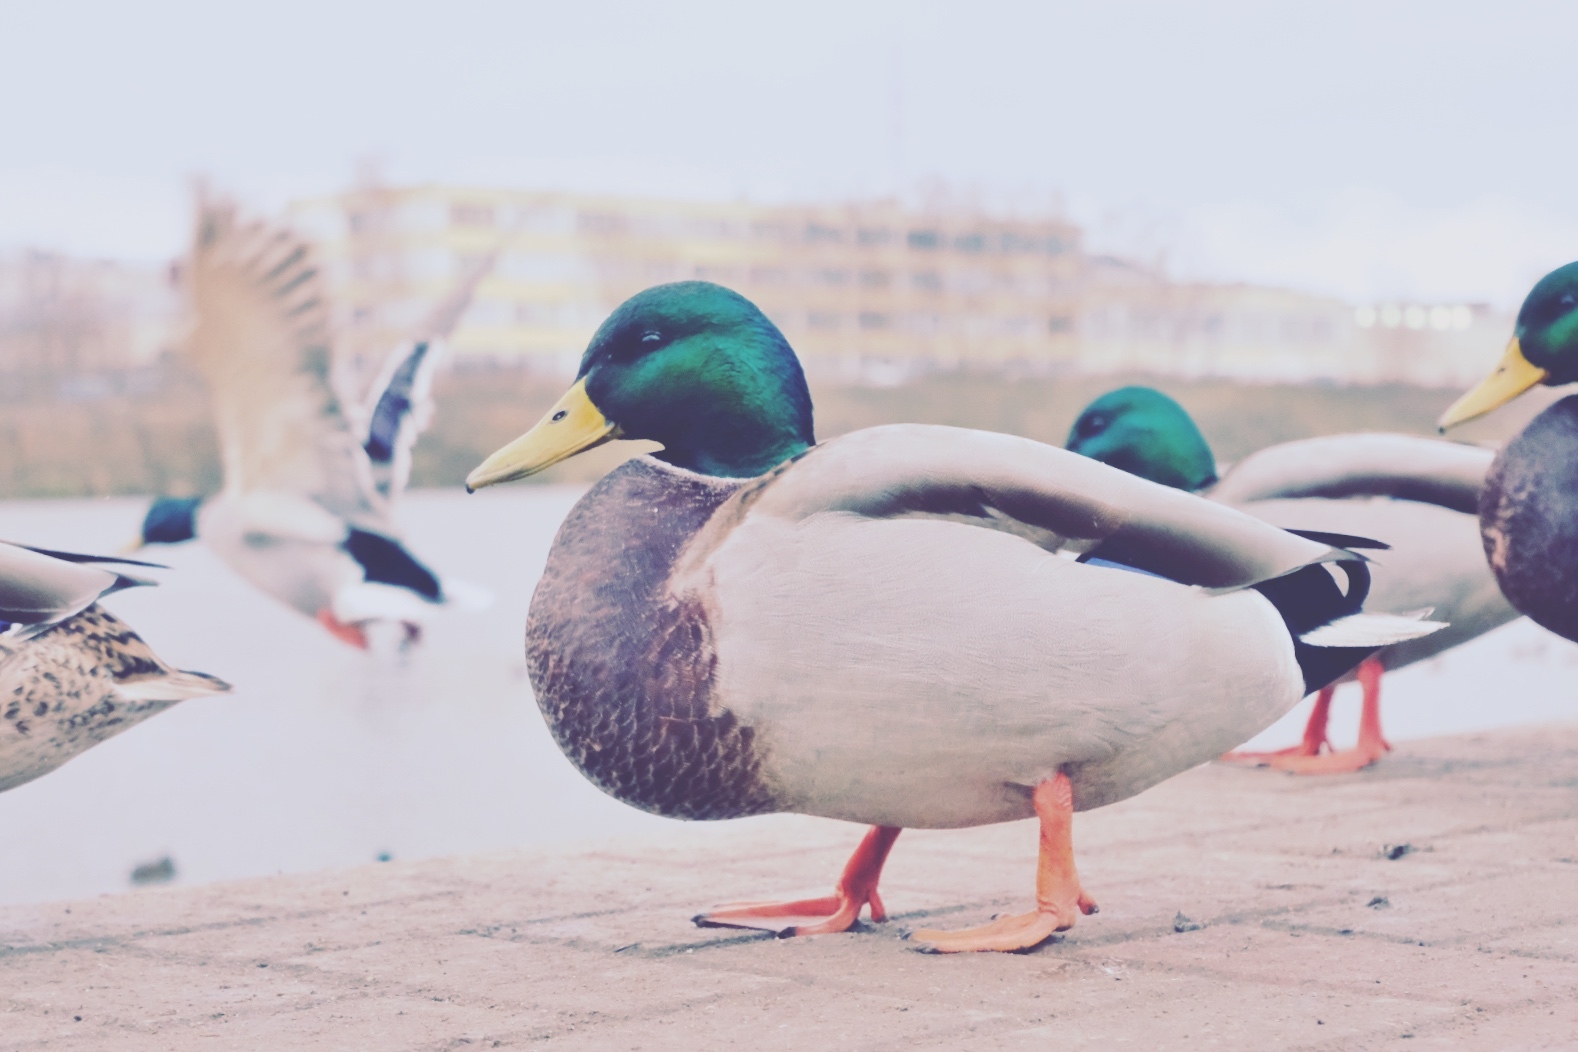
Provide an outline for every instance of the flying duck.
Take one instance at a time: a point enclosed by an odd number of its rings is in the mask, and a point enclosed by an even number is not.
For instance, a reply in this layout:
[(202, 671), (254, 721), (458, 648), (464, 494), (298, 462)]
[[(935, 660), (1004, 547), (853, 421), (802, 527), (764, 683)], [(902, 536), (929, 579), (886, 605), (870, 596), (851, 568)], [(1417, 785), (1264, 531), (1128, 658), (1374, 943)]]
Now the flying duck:
[(411, 449), (432, 415), (430, 389), (439, 343), (459, 318), (492, 259), (471, 268), (410, 343), (393, 349), (366, 407), (340, 395), (331, 381), (330, 302), (309, 246), (293, 233), (258, 222), (241, 222), (229, 206), (205, 204), (200, 209), (190, 269), (196, 321), (191, 350), (210, 385), (224, 466), (223, 490), (206, 498), (160, 498), (150, 507), (142, 527), (140, 544), (171, 544), (198, 537), (252, 584), (323, 625), (335, 638), (366, 649), (368, 624), (385, 620), (403, 625), (405, 643), (417, 640), (424, 620), (444, 606), (486, 606), (486, 592), (460, 582), (445, 582), (405, 547), (393, 511), (409, 477)]

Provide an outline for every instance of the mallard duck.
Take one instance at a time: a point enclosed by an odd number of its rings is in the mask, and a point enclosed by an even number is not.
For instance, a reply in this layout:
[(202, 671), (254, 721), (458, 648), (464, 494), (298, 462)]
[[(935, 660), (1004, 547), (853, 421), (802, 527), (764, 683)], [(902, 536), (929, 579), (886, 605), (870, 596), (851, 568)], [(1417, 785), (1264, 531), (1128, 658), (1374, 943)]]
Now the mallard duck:
[[(532, 429), (485, 460), (467, 479), (472, 490), (520, 478), (617, 437), (649, 439), (664, 447), (609, 472), (572, 509), (555, 539), (527, 618), (527, 661), (535, 695), (562, 750), (596, 786), (631, 805), (675, 818), (712, 819), (791, 811), (872, 825), (829, 898), (723, 907), (697, 917), (698, 924), (779, 929), (790, 916), (814, 919), (787, 934), (845, 931), (865, 906), (884, 919), (876, 882), (901, 827), (961, 827), (1038, 816), (1042, 827), (1036, 910), (964, 932), (916, 931), (920, 944), (939, 951), (1023, 949), (1096, 909), (1078, 881), (1070, 836), (1072, 812), (1122, 800), (1243, 740), (1381, 645), (1429, 633), (1436, 625), (1360, 613), (1367, 577), (1359, 555), (1031, 440), (944, 426), (898, 425), (865, 429), (817, 444), (802, 366), (778, 329), (746, 298), (709, 282), (682, 282), (642, 291), (615, 310), (592, 338), (572, 387)], [(1344, 568), (1345, 592), (1326, 563)]]
[(419, 639), (421, 623), (441, 606), (485, 606), (486, 592), (458, 582), (444, 582), (404, 546), (392, 510), (409, 477), (411, 448), (431, 415), (430, 387), (437, 341), (454, 326), (487, 266), (474, 266), (411, 342), (393, 350), (365, 410), (338, 395), (330, 379), (329, 301), (308, 246), (292, 233), (260, 223), (240, 223), (229, 207), (209, 205), (201, 208), (190, 268), (197, 322), (190, 347), (212, 390), (224, 468), (224, 490), (209, 498), (159, 498), (145, 516), (139, 544), (169, 544), (199, 537), (252, 584), (319, 622), (338, 639), (365, 649), (369, 623), (389, 620), (403, 625), (405, 643)]
[(1475, 508), (1493, 452), (1481, 448), (1402, 434), (1346, 434), (1283, 443), (1251, 454), (1217, 481), (1217, 466), (1208, 444), (1187, 412), (1169, 396), (1148, 387), (1125, 387), (1098, 398), (1080, 414), (1070, 432), (1066, 448), (1163, 484), (1202, 493), (1281, 527), (1375, 537), (1391, 547), (1375, 561), (1367, 609), (1395, 612), (1427, 608), (1450, 628), (1387, 648), (1365, 660), (1342, 682), (1357, 679), (1363, 692), (1359, 737), (1354, 748), (1332, 751), (1326, 734), (1334, 684), (1321, 689), (1299, 745), (1274, 753), (1231, 753), (1223, 760), (1269, 766), (1297, 773), (1347, 773), (1370, 765), (1390, 750), (1379, 721), (1381, 675), (1448, 650), (1514, 619), (1518, 613), (1505, 601), (1485, 565), (1476, 537)]
[[(1569, 395), (1549, 406), (1501, 449), (1489, 471), (1478, 510), (1483, 549), (1500, 588), (1512, 606), (1542, 626), (1566, 639), (1578, 641), (1578, 396)], [(1538, 384), (1557, 386), (1578, 382), (1578, 263), (1570, 263), (1547, 274), (1533, 287), (1519, 310), (1513, 336), (1493, 373), (1449, 408), (1439, 421), (1443, 431), (1494, 410)]]
[(0, 543), (0, 792), (45, 775), (78, 754), (184, 699), (229, 691), (229, 684), (205, 673), (175, 670), (160, 660), (137, 634), (96, 603), (99, 598), (124, 588), (154, 583), (118, 568), (153, 566), (137, 561), (74, 554)]

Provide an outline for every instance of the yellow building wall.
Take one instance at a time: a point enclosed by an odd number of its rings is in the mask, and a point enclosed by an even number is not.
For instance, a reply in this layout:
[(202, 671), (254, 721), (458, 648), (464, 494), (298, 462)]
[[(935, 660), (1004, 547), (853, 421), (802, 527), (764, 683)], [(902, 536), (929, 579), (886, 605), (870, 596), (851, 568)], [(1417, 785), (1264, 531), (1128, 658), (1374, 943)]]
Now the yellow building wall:
[(918, 213), (882, 203), (826, 207), (773, 207), (736, 203), (689, 203), (501, 190), (431, 186), (366, 190), (296, 204), (289, 210), (294, 223), (318, 242), (358, 353), (375, 353), (414, 323), (471, 259), (497, 249), (499, 259), (451, 342), (456, 354), (567, 370), (602, 319), (624, 298), (655, 283), (699, 278), (725, 284), (752, 299), (781, 327), (809, 368), (859, 375), (980, 363), (1073, 361), (1080, 251), (1078, 229), (1062, 221), (1013, 221), (960, 213)]

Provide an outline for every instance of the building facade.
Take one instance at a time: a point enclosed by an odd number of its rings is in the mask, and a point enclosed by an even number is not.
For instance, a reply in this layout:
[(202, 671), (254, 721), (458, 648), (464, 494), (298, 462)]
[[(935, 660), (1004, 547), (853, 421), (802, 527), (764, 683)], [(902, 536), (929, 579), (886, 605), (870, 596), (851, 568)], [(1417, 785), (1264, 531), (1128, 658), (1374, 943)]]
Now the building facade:
[(420, 187), (365, 190), (292, 206), (291, 220), (319, 244), (358, 351), (367, 354), (397, 338), (474, 258), (498, 250), (498, 259), (451, 343), (457, 357), (521, 362), (557, 372), (570, 371), (597, 325), (626, 297), (654, 284), (697, 278), (727, 285), (753, 300), (779, 325), (811, 371), (856, 379), (895, 379), (938, 368), (1020, 362), (1071, 367), (1077, 355), (1076, 317), (1081, 251), (1078, 229), (1061, 220), (1009, 220), (962, 212), (915, 213), (885, 202), (819, 207), (776, 207), (639, 200), (502, 190)]
[(289, 219), (321, 247), (351, 356), (374, 362), (419, 321), (461, 272), (487, 253), (499, 255), (450, 344), (457, 361), (513, 363), (546, 372), (570, 373), (596, 327), (619, 302), (641, 289), (664, 282), (702, 278), (732, 287), (756, 302), (782, 329), (814, 377), (862, 382), (897, 382), (926, 372), (964, 368), (1038, 372), (1146, 373), (1268, 382), (1408, 383), (1456, 387), (1482, 374), (1511, 327), (1507, 316), (1470, 304), (1400, 304), (1361, 306), (1278, 288), (1176, 281), (1130, 262), (1086, 253), (1079, 228), (1062, 219), (1013, 219), (960, 209), (917, 210), (882, 201), (813, 207), (683, 202), (482, 188), (423, 186), (363, 189), (292, 205)]
[(1467, 386), (1480, 379), (1511, 332), (1512, 317), (1480, 303), (1396, 303), (1357, 306), (1335, 299), (1266, 286), (1177, 282), (1120, 260), (1096, 256), (1086, 261), (1079, 313), (1080, 370), (1095, 373), (1139, 372), (1195, 378), (1218, 377), (1254, 382), (1402, 383), (1434, 387)]
[(78, 385), (87, 377), (122, 376), (150, 366), (178, 341), (183, 308), (169, 267), (82, 259), (33, 250), (0, 257), (0, 374), (10, 392)]

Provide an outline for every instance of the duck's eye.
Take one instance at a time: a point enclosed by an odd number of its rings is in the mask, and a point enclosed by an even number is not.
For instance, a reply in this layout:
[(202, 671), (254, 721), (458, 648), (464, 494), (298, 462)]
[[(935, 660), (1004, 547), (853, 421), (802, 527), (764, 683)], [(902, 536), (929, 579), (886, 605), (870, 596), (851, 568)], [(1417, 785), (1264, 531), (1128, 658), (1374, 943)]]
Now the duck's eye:
[(1564, 293), (1560, 298), (1558, 305), (1564, 309), (1570, 309), (1578, 304), (1578, 294), (1569, 291)]
[(1104, 414), (1094, 414), (1084, 419), (1081, 424), (1080, 431), (1083, 437), (1091, 437), (1099, 434), (1106, 429), (1110, 422), (1110, 418)]
[(642, 333), (639, 341), (643, 350), (652, 349), (661, 343), (663, 338), (661, 333), (655, 330), (649, 330)]

